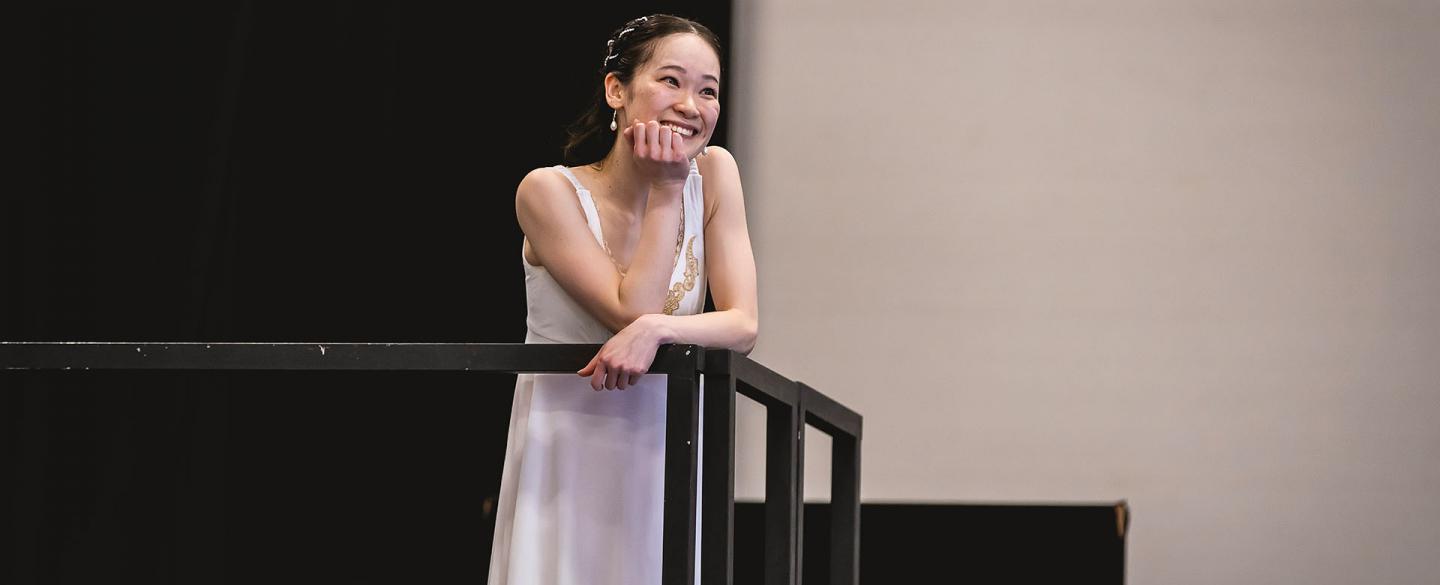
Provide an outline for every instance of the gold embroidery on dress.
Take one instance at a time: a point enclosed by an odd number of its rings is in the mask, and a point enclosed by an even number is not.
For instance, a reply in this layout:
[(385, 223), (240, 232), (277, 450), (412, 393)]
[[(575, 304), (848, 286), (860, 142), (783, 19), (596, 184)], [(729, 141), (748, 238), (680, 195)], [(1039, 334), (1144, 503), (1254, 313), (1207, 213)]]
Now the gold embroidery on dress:
[(699, 272), (698, 260), (693, 251), (695, 236), (692, 236), (686, 246), (686, 266), (683, 280), (673, 284), (663, 308), (664, 315), (673, 315), (688, 292), (694, 289)]

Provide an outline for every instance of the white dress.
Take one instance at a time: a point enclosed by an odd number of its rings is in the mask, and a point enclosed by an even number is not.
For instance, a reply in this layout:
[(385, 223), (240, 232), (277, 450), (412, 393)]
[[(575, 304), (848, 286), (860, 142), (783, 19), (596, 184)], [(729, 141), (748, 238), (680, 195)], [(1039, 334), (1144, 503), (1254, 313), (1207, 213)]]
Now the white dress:
[[(666, 376), (649, 373), (629, 389), (593, 391), (588, 379), (572, 374), (520, 374), (517, 379), (499, 500), (489, 576), (489, 585), (651, 585), (660, 583), (662, 538)], [(544, 267), (532, 266), (523, 256), (528, 311), (526, 343), (604, 343), (613, 334), (565, 292)], [(683, 191), (684, 243), (670, 278), (670, 299), (679, 301), (672, 314), (689, 315), (703, 311), (705, 291), (702, 179), (694, 160)], [(604, 241), (594, 201), (569, 168), (554, 166), (574, 184), (582, 211), (596, 240)]]

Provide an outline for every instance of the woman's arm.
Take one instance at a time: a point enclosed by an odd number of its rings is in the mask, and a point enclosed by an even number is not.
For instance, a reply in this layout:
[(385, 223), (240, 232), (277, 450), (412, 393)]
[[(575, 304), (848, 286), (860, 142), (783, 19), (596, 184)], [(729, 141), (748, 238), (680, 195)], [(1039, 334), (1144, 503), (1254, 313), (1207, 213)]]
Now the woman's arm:
[[(517, 218), (535, 256), (566, 293), (611, 331), (619, 331), (643, 314), (660, 312), (665, 300), (673, 262), (674, 234), (682, 213), (684, 178), (688, 174), (689, 160), (668, 150), (655, 150), (657, 123), (638, 124), (633, 135), (643, 137), (631, 142), (639, 161), (643, 151), (646, 176), (652, 177), (647, 207), (641, 222), (640, 240), (627, 272), (623, 277), (592, 234), (571, 185), (561, 174), (552, 169), (535, 169), (524, 178), (517, 189), (516, 202)], [(627, 130), (627, 141), (633, 133)]]
[(592, 388), (623, 388), (633, 383), (648, 370), (659, 344), (683, 343), (726, 348), (746, 353), (753, 349), (758, 332), (758, 308), (755, 264), (748, 232), (738, 166), (730, 152), (712, 146), (702, 165), (708, 204), (713, 207), (705, 223), (706, 258), (708, 277), (716, 308), (715, 312), (686, 316), (655, 314), (643, 315), (612, 337), (592, 361), (578, 374), (592, 377)]
[(747, 224), (742, 186), (737, 163), (728, 150), (712, 146), (703, 163), (706, 189), (712, 208), (704, 227), (705, 231), (707, 276), (716, 309), (714, 313), (664, 320), (660, 323), (662, 331), (669, 334), (662, 339), (662, 343), (688, 343), (711, 347), (727, 348), (747, 354), (753, 349), (758, 332), (758, 310), (756, 268)]

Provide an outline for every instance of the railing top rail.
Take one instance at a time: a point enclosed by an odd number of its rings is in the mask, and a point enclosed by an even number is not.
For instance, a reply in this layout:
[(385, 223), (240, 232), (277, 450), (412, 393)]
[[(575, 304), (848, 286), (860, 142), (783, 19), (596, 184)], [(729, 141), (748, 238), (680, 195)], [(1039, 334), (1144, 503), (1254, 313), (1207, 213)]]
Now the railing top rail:
[(737, 381), (737, 392), (765, 404), (782, 404), (790, 406), (797, 405), (799, 398), (799, 391), (796, 382), (781, 375), (738, 352), (730, 351), (708, 350), (703, 370), (706, 374), (733, 375)]
[(708, 350), (705, 363), (705, 373), (729, 374), (737, 377), (737, 392), (765, 404), (781, 404), (792, 406), (803, 403), (807, 422), (832, 435), (846, 435), (860, 440), (862, 431), (862, 416), (817, 390), (803, 383), (793, 381), (742, 354), (732, 351)]
[[(0, 341), (0, 370), (43, 371), (68, 370), (306, 371), (462, 371), (508, 373), (572, 373), (585, 366), (602, 346), (593, 344), (453, 343), (217, 342), (132, 342), (110, 341), (61, 342)], [(763, 403), (795, 405), (805, 400), (809, 422), (832, 434), (840, 432), (859, 438), (860, 416), (824, 394), (789, 379), (738, 352), (678, 345), (661, 347), (651, 372), (668, 373), (690, 362), (680, 358), (688, 352), (697, 352), (699, 372), (705, 374), (734, 376), (738, 392)]]
[(407, 343), (254, 342), (0, 342), (0, 370), (257, 370), (288, 371), (304, 370), (534, 372), (575, 372), (589, 362), (601, 346), (589, 344)]
[(838, 434), (848, 435), (857, 439), (861, 439), (863, 418), (859, 414), (817, 390), (802, 383), (797, 384), (802, 394), (806, 410), (807, 422), (834, 436)]

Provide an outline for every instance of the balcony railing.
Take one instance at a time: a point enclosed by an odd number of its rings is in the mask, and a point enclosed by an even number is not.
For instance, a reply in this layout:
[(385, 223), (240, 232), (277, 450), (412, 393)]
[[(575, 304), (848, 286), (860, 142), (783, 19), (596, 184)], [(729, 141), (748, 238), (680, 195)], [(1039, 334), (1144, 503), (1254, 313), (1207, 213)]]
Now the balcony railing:
[[(803, 540), (804, 426), (809, 424), (833, 437), (829, 548), (831, 584), (856, 585), (859, 575), (860, 511), (859, 507), (861, 416), (811, 387), (789, 379), (736, 352), (689, 345), (662, 345), (649, 372), (668, 375), (662, 567), (662, 582), (667, 585), (692, 585), (695, 546), (702, 547), (700, 574), (704, 585), (733, 583), (735, 403), (737, 393), (759, 402), (767, 411), (765, 490), (765, 585), (795, 585), (801, 582)], [(55, 370), (324, 371), (355, 370), (384, 371), (459, 371), (529, 373), (574, 373), (598, 353), (599, 345), (543, 344), (312, 343), (232, 343), (0, 342), (0, 369), (15, 371)], [(704, 502), (695, 501), (699, 454), (700, 377), (705, 377)], [(702, 517), (701, 542), (695, 543), (696, 505)]]

